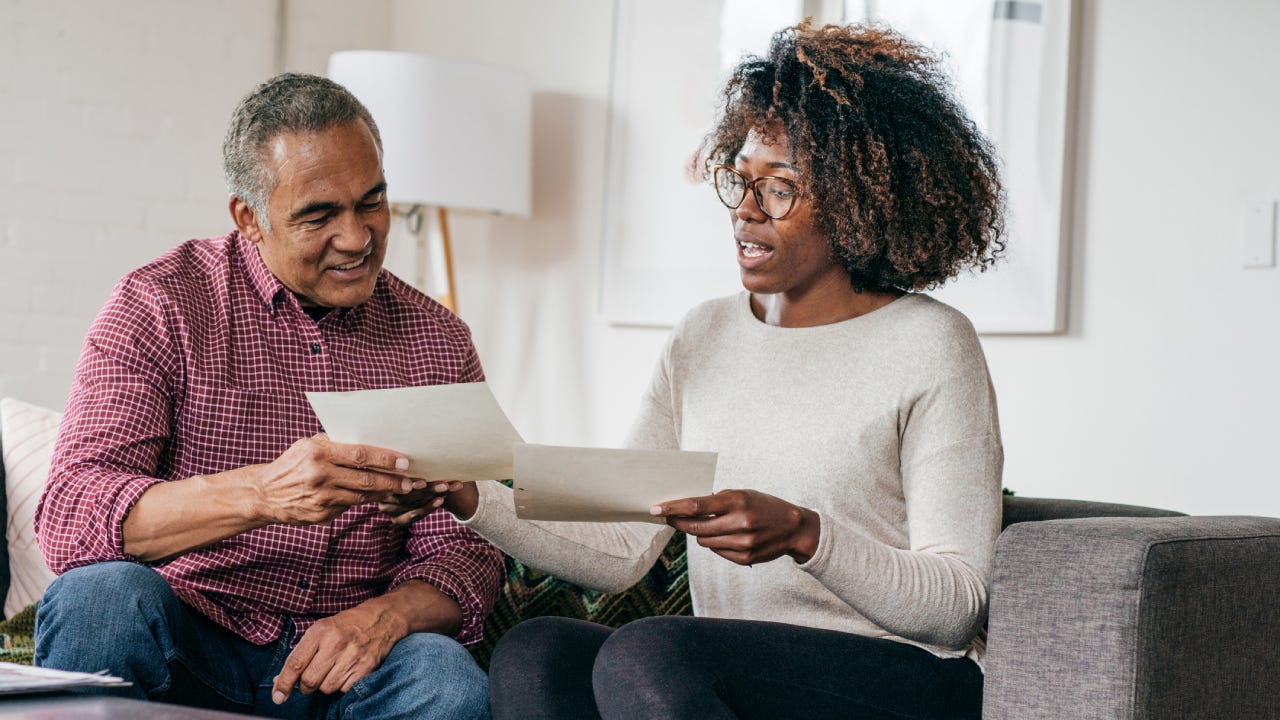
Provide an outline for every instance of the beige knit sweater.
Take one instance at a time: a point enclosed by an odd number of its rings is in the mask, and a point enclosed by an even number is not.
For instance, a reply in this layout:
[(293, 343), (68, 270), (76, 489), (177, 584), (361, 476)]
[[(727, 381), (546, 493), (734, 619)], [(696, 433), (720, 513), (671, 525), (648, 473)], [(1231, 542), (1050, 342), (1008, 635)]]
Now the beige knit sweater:
[[(908, 294), (867, 315), (826, 326), (790, 329), (767, 325), (753, 317), (746, 292), (697, 306), (672, 333), (630, 433), (628, 447), (718, 451), (715, 489), (756, 489), (816, 510), (822, 521), (816, 554), (804, 565), (785, 557), (751, 567), (739, 566), (691, 542), (687, 545), (693, 610), (699, 616), (776, 621), (910, 642), (943, 657), (967, 655), (979, 661), (995, 540), (1000, 526), (1002, 455), (994, 394), (978, 338), (966, 317), (925, 295)], [(512, 556), (570, 581), (605, 591), (618, 591), (638, 581), (653, 563), (673, 530), (643, 523), (555, 523), (516, 519), (510, 490), (495, 482), (480, 483), (480, 508), (467, 523)]]

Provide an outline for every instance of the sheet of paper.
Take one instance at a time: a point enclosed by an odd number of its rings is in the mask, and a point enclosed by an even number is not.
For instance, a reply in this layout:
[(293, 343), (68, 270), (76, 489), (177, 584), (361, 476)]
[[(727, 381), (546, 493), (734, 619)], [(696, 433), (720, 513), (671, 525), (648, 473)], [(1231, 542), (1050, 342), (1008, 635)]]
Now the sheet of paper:
[(5, 662), (0, 662), (0, 694), (44, 692), (83, 687), (119, 687), (132, 685), (131, 683), (104, 673), (88, 673), (56, 670)]
[(523, 441), (500, 407), (486, 383), (469, 383), (345, 392), (310, 392), (306, 394), (327, 435), (336, 442), (373, 445), (404, 453), (410, 459), (410, 467), (406, 474), (431, 480), (502, 480), (513, 478), (513, 446)]
[(717, 454), (708, 452), (602, 449), (521, 444), (515, 447), (514, 489), (517, 516), (523, 519), (602, 522), (619, 521), (663, 522), (649, 514), (649, 508), (658, 502), (712, 494)]

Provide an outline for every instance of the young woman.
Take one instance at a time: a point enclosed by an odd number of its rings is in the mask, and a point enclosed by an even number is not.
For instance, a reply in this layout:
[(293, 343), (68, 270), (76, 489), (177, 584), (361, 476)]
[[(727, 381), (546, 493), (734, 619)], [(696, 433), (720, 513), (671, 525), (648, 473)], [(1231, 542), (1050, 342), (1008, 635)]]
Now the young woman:
[(730, 221), (745, 292), (693, 308), (670, 337), (629, 438), (630, 447), (718, 451), (715, 495), (668, 502), (652, 509), (667, 525), (524, 522), (515, 517), (511, 491), (495, 483), (453, 485), (444, 505), (507, 553), (558, 576), (609, 592), (625, 588), (645, 574), (675, 529), (686, 532), (694, 617), (647, 618), (616, 630), (563, 618), (543, 618), (519, 625), (500, 642), (490, 668), (494, 717), (717, 718), (743, 717), (974, 718), (980, 717), (982, 634), (995, 538), (1000, 526), (1002, 452), (994, 396), (980, 344), (966, 317), (917, 291), (939, 285), (966, 268), (986, 269), (1002, 249), (1002, 195), (991, 148), (959, 107), (935, 61), (920, 47), (885, 29), (802, 25), (777, 33), (767, 58), (749, 58), (736, 68), (724, 92), (725, 111), (701, 152)]

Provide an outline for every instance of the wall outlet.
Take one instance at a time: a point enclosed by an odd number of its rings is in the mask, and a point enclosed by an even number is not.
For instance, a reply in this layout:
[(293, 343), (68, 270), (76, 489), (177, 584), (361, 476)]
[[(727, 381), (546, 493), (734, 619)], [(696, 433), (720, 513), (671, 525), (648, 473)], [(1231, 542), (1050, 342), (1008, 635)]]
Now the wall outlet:
[(1247, 269), (1257, 269), (1274, 268), (1276, 264), (1276, 236), (1277, 204), (1273, 199), (1266, 201), (1247, 201), (1246, 206), (1246, 217), (1243, 247), (1243, 266)]

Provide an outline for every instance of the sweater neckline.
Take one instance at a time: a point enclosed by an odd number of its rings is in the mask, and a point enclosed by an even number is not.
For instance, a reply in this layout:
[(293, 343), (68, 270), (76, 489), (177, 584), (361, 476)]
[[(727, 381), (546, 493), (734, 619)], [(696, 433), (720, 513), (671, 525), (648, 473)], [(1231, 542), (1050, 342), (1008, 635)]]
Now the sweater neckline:
[(862, 315), (837, 322), (820, 325), (803, 327), (786, 327), (771, 325), (757, 318), (752, 311), (750, 300), (752, 294), (748, 291), (744, 290), (739, 293), (735, 303), (737, 307), (736, 315), (751, 332), (768, 336), (788, 336), (794, 338), (805, 336), (813, 337), (844, 332), (855, 327), (866, 328), (888, 321), (904, 307), (916, 301), (908, 299), (922, 297), (917, 293), (908, 292), (877, 309)]

